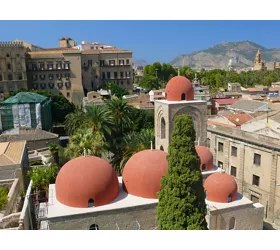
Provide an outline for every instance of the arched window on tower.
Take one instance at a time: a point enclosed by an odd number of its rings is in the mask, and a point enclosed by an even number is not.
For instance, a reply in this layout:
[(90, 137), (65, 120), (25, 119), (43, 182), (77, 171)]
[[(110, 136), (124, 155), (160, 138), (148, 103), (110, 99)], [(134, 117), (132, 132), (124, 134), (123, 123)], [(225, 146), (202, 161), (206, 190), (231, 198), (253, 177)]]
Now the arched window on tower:
[(166, 125), (165, 120), (162, 116), (161, 121), (161, 139), (164, 139), (166, 136)]
[(92, 224), (89, 228), (89, 230), (99, 230), (99, 226), (96, 224)]
[(236, 221), (234, 217), (232, 217), (229, 222), (229, 230), (231, 230), (235, 229), (236, 223)]
[(229, 194), (228, 199), (228, 203), (232, 202), (232, 194)]
[(94, 207), (94, 200), (93, 199), (89, 199), (88, 202), (88, 207)]
[(186, 96), (184, 92), (181, 96), (181, 100), (186, 100)]

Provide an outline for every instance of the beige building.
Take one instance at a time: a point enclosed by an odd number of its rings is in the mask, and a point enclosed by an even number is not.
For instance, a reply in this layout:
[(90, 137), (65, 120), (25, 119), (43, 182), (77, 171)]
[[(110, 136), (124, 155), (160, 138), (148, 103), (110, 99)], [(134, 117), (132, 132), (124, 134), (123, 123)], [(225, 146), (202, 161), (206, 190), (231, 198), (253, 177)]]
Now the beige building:
[(260, 202), (265, 208), (265, 219), (266, 221), (280, 225), (280, 147), (280, 143), (278, 139), (258, 134), (216, 125), (209, 125), (207, 130), (207, 140), (214, 157), (214, 161), (217, 166), (222, 168), (229, 174), (235, 177), (238, 185), (239, 192), (254, 202)]
[(23, 42), (17, 41), (12, 42), (0, 42), (0, 99), (2, 99), (8, 95), (10, 91), (16, 91), (22, 88), (27, 89), (27, 80), (25, 60), (25, 55), (26, 49), (24, 46)]
[(29, 89), (37, 89), (50, 91), (55, 93), (64, 95), (68, 100), (76, 105), (82, 105), (82, 99), (84, 96), (84, 92), (82, 82), (81, 55), (80, 51), (76, 49), (68, 48), (60, 48), (56, 49), (46, 49), (42, 51), (30, 52), (26, 55), (26, 61), (28, 80), (28, 85)]
[(82, 74), (83, 84), (86, 91), (95, 91), (105, 86), (106, 83), (113, 82), (117, 84), (121, 87), (128, 90), (132, 90), (133, 86), (132, 54), (132, 51), (124, 50), (115, 48), (111, 48), (105, 49), (91, 49), (82, 51)]

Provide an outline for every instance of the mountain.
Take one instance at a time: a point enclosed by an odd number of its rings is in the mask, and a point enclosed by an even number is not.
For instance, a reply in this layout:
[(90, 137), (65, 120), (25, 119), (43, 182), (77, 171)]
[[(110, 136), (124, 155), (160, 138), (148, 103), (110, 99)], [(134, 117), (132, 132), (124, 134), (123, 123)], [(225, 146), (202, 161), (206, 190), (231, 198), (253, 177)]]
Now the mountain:
[(133, 65), (137, 67), (140, 67), (138, 66), (143, 67), (148, 64), (145, 60), (141, 59), (134, 59), (133, 61)]
[(204, 69), (219, 68), (227, 68), (231, 58), (231, 64), (233, 68), (252, 67), (254, 63), (254, 59), (256, 54), (259, 49), (262, 55), (262, 59), (266, 61), (269, 64), (275, 61), (280, 63), (280, 48), (268, 49), (262, 46), (250, 41), (242, 41), (238, 42), (223, 42), (219, 44), (213, 46), (205, 50), (198, 51), (191, 54), (182, 55), (175, 58), (169, 63), (175, 67), (188, 66), (195, 69), (206, 68)]

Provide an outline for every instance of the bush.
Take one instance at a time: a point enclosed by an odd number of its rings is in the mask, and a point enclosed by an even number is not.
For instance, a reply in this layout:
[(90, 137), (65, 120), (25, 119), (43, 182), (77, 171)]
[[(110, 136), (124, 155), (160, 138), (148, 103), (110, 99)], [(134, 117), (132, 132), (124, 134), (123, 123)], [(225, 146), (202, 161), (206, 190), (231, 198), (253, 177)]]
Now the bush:
[(6, 186), (4, 187), (0, 187), (0, 211), (4, 209), (6, 206), (8, 199), (9, 188)]

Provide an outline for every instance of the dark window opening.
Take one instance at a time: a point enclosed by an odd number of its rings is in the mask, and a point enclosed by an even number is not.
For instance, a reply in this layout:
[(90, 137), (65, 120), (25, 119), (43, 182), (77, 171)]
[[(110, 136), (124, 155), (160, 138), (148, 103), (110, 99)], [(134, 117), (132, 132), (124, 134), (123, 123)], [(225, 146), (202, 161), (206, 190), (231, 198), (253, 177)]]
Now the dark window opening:
[(18, 80), (22, 80), (23, 78), (22, 77), (22, 73), (18, 73)]
[(206, 164), (203, 164), (202, 167), (202, 171), (205, 171), (206, 169)]
[(219, 152), (223, 152), (223, 143), (219, 142), (218, 143), (218, 150)]
[(222, 169), (223, 169), (223, 162), (219, 161), (218, 162), (218, 167)]
[(11, 68), (11, 64), (9, 62), (7, 65), (7, 69), (10, 70)]
[(10, 73), (8, 76), (8, 80), (13, 80), (13, 77)]
[(231, 175), (235, 177), (236, 177), (236, 167), (232, 166), (231, 167)]
[(254, 156), (254, 164), (259, 166), (260, 164), (261, 166), (261, 155), (255, 153)]
[(210, 148), (210, 142), (211, 142), (209, 138), (207, 138), (207, 147)]
[(88, 207), (94, 207), (94, 200), (93, 199), (89, 199), (88, 202)]
[(129, 59), (126, 59), (126, 64), (129, 65)]
[(70, 98), (70, 94), (71, 93), (67, 92), (67, 98)]
[(228, 203), (232, 202), (232, 194), (229, 194), (228, 199)]
[(236, 221), (234, 217), (232, 217), (229, 222), (229, 230), (231, 230), (235, 229), (235, 227)]
[(99, 230), (99, 226), (96, 224), (92, 224), (89, 228), (89, 230)]
[(259, 186), (260, 182), (260, 177), (255, 175), (253, 175), (253, 177), (252, 184), (256, 186)]
[(160, 150), (164, 151), (164, 149), (162, 145), (160, 146)]
[(164, 139), (166, 136), (166, 125), (165, 120), (162, 116), (161, 121), (161, 139)]
[(6, 56), (7, 57), (11, 56), (7, 53)]
[(116, 80), (117, 76), (117, 72), (114, 72), (114, 77)]
[(181, 96), (181, 100), (186, 100), (186, 96), (184, 92)]
[(237, 157), (237, 147), (232, 146), (231, 149), (231, 156), (233, 156)]
[(111, 73), (109, 72), (107, 72), (107, 79), (110, 79), (111, 77)]

